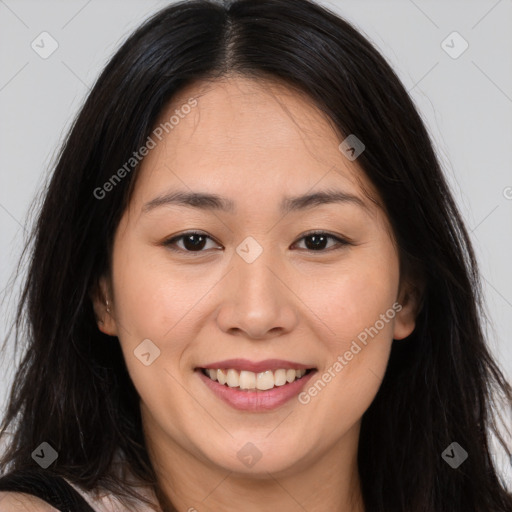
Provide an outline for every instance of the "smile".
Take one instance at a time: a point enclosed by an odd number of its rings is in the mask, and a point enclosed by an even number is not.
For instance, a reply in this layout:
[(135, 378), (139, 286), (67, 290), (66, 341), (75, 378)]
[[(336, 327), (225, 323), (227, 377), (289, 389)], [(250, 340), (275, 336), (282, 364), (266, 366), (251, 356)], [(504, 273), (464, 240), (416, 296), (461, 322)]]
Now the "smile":
[(280, 360), (268, 360), (256, 363), (240, 359), (213, 363), (205, 367), (196, 368), (197, 373), (206, 386), (219, 398), (233, 408), (246, 411), (261, 412), (274, 409), (281, 406), (299, 394), (311, 377), (317, 372), (316, 368), (307, 368), (306, 365)]
[(242, 390), (257, 390), (264, 391), (291, 383), (301, 378), (312, 370), (300, 369), (279, 369), (274, 371), (268, 370), (257, 373), (245, 370), (239, 371), (235, 369), (202, 369), (203, 374), (209, 377), (210, 379), (230, 388)]

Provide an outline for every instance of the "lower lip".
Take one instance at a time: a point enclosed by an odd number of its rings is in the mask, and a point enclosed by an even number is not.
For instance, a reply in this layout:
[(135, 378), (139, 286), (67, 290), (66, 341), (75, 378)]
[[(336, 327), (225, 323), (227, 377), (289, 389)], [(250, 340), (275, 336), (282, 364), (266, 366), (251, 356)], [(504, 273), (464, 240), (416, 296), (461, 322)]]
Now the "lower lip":
[(214, 381), (208, 377), (200, 370), (196, 370), (203, 381), (213, 392), (216, 395), (234, 408), (240, 410), (256, 412), (275, 409), (281, 406), (300, 393), (305, 385), (316, 372), (315, 369), (301, 378), (285, 385), (276, 387), (266, 391), (243, 391), (220, 384), (218, 381)]

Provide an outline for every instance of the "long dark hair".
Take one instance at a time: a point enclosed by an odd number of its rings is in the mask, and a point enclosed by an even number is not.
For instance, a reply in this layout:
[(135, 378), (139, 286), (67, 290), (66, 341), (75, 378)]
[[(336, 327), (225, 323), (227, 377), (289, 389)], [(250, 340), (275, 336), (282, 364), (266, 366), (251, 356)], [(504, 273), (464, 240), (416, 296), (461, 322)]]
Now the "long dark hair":
[[(222, 3), (205, 0), (192, 0), (171, 5), (150, 18), (122, 45), (101, 74), (76, 119), (60, 153), (30, 243), (29, 269), (17, 314), (15, 342), (27, 344), (13, 387), (3, 429), (13, 428), (13, 438), (3, 460), (6, 469), (32, 467), (31, 451), (45, 440), (60, 453), (51, 469), (86, 489), (99, 488), (129, 496), (130, 487), (110, 472), (114, 454), (121, 449), (130, 471), (153, 487), (156, 479), (145, 448), (137, 394), (127, 372), (118, 341), (98, 331), (90, 298), (101, 274), (108, 273), (113, 235), (130, 198), (138, 167), (129, 172), (102, 200), (94, 194), (146, 141), (166, 103), (185, 85), (237, 73), (257, 79), (278, 79), (303, 92), (330, 118), (341, 135), (355, 134), (367, 146), (357, 161), (381, 196), (398, 243), (402, 278), (423, 278), (422, 305), (414, 331), (407, 340), (394, 341), (386, 374), (376, 397), (362, 419), (358, 459), (365, 509), (372, 512), (512, 511), (512, 499), (494, 464), (490, 449), (491, 433), (506, 447), (491, 411), (498, 395), (508, 407), (512, 404), (512, 391), (486, 347), (482, 326), (483, 310), (479, 276), (470, 239), (446, 183), (427, 132), (406, 90), (385, 60), (361, 34), (340, 17), (308, 0), (238, 0)], [(458, 469), (452, 469), (440, 455), (454, 441), (470, 455)]]

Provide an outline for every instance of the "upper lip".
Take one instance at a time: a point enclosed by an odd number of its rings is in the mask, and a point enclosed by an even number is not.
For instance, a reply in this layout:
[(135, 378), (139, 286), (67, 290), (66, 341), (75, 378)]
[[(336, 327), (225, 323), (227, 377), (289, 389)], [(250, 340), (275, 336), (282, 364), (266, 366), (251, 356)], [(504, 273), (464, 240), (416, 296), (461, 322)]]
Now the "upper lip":
[(204, 369), (232, 369), (250, 371), (256, 373), (263, 372), (267, 370), (274, 371), (280, 369), (312, 369), (312, 365), (307, 365), (291, 361), (276, 359), (269, 359), (257, 362), (238, 358), (240, 359), (231, 359), (210, 363), (200, 367)]

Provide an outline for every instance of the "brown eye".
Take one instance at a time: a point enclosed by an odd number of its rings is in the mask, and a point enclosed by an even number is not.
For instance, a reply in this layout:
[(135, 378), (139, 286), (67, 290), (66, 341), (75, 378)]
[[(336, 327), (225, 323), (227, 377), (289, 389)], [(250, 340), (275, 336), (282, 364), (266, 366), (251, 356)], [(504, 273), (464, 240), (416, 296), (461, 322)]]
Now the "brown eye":
[[(205, 248), (209, 240), (213, 242), (212, 238), (201, 232), (187, 232), (172, 238), (164, 242), (164, 245), (174, 251), (186, 253), (198, 253), (205, 252)], [(325, 252), (339, 248), (347, 245), (351, 245), (350, 242), (340, 237), (323, 232), (314, 232), (304, 235), (299, 241), (305, 240), (305, 250), (312, 252)], [(335, 242), (329, 246), (329, 241)], [(177, 242), (182, 242), (181, 247)]]
[[(204, 252), (203, 250), (208, 240), (212, 240), (211, 238), (203, 233), (197, 232), (189, 232), (177, 236), (170, 239), (163, 243), (172, 250), (184, 252)], [(182, 247), (176, 247), (177, 242), (183, 240)]]
[[(318, 252), (324, 252), (338, 248), (340, 248), (335, 245), (341, 246), (350, 245), (348, 241), (339, 237), (323, 232), (313, 232), (303, 236), (300, 240), (305, 240), (305, 249), (309, 251)], [(329, 240), (335, 240), (334, 248), (331, 246), (326, 248)]]

